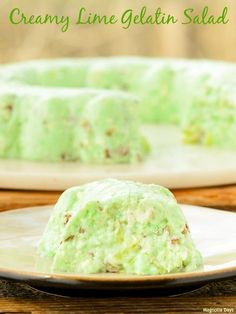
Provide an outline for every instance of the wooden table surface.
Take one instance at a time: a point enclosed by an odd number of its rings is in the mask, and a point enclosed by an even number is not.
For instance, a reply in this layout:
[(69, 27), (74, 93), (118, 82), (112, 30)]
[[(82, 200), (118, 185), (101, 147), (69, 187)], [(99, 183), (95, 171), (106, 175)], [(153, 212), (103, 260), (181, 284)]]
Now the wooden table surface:
[[(42, 292), (37, 291), (26, 285), (4, 281), (0, 281), (0, 313), (62, 313), (133, 313), (236, 313), (236, 277), (229, 280), (211, 283), (197, 289), (197, 290), (176, 296), (162, 296), (159, 291), (154, 291), (149, 293), (137, 292), (136, 294), (129, 295), (101, 296), (91, 296), (89, 292), (85, 295), (78, 296), (73, 298), (53, 296)], [(179, 202), (190, 204), (212, 207), (231, 210), (236, 212), (236, 186), (225, 186), (225, 187), (177, 190), (173, 191)], [(54, 204), (61, 192), (12, 191), (8, 190), (0, 190), (0, 211), (8, 210), (16, 208), (41, 205)]]

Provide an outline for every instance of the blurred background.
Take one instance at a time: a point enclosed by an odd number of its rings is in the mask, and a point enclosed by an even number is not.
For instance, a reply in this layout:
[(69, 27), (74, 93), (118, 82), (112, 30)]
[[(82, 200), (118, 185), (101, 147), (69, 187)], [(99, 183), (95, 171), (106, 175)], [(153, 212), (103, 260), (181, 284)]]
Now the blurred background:
[[(101, 0), (97, 1), (63, 0), (38, 0), (34, 1), (24, 0), (1, 0), (0, 5), (0, 62), (2, 63), (28, 59), (41, 58), (64, 57), (120, 55), (140, 55), (153, 56), (201, 58), (219, 59), (231, 61), (236, 61), (236, 0), (194, 0), (190, 1), (174, 0), (147, 1), (141, 0)], [(211, 13), (219, 14), (225, 5), (229, 7), (230, 24), (224, 25), (201, 25), (193, 26), (177, 24), (173, 25), (151, 26), (143, 26), (139, 25), (133, 26), (128, 30), (124, 30), (119, 24), (108, 26), (101, 25), (95, 26), (71, 26), (68, 32), (62, 34), (60, 27), (52, 25), (19, 26), (11, 25), (8, 20), (9, 10), (17, 6), (28, 15), (50, 14), (69, 15), (75, 20), (81, 6), (85, 6), (88, 10), (102, 14), (118, 14), (132, 7), (137, 13), (144, 4), (151, 13), (158, 7), (169, 13), (180, 16), (185, 8), (192, 7), (196, 9), (196, 13), (201, 11), (205, 5), (209, 5)]]

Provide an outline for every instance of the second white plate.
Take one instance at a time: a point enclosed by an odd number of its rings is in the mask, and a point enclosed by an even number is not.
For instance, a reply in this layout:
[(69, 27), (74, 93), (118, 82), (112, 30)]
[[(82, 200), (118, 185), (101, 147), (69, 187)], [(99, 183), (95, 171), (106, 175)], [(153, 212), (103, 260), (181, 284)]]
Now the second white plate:
[(136, 165), (118, 165), (106, 166), (84, 165), (77, 163), (42, 163), (11, 160), (0, 160), (0, 188), (47, 190), (64, 190), (69, 187), (80, 184), (104, 178), (109, 177), (139, 181), (146, 183), (154, 183), (163, 185), (169, 188), (181, 188), (205, 186), (231, 184), (236, 183), (236, 152), (212, 148), (205, 148), (196, 146), (184, 145), (181, 142), (181, 135), (179, 129), (173, 126), (145, 126), (144, 131), (152, 144), (152, 153), (144, 163)]

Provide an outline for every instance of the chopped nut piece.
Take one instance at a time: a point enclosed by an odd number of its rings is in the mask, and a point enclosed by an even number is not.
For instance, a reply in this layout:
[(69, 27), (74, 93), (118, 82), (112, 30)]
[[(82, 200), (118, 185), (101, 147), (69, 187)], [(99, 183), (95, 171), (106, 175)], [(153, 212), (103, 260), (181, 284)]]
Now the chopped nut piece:
[(174, 237), (171, 239), (171, 243), (175, 245), (175, 244), (179, 244), (180, 240), (178, 237)]
[(11, 104), (9, 104), (5, 106), (5, 109), (10, 112), (13, 110), (13, 105)]
[(113, 129), (109, 129), (106, 131), (106, 135), (110, 137), (111, 136), (114, 134), (115, 130)]
[(85, 229), (81, 227), (80, 226), (79, 233), (85, 233)]
[(164, 231), (168, 232), (170, 235), (171, 231), (170, 228), (167, 224), (167, 226), (165, 226)]
[(88, 255), (92, 257), (92, 258), (96, 255), (92, 252), (87, 253), (90, 254)]
[(97, 202), (98, 208), (100, 211), (103, 211), (103, 208), (99, 201)]
[(128, 90), (129, 89), (128, 85), (123, 82), (124, 83), (120, 84), (121, 89), (124, 91)]
[(143, 161), (143, 157), (139, 154), (137, 154), (137, 158), (138, 162), (139, 162)]
[(107, 263), (105, 264), (106, 272), (111, 273), (118, 273), (119, 272), (119, 268), (118, 267), (113, 265), (109, 263)]
[(112, 158), (112, 155), (110, 150), (109, 149), (105, 149), (105, 157), (108, 159)]
[(85, 120), (81, 123), (81, 124), (83, 128), (88, 129), (91, 127), (89, 121)]
[(68, 236), (65, 240), (64, 238), (64, 242), (70, 241), (74, 239), (76, 237), (74, 235), (70, 235), (72, 236)]
[(61, 155), (61, 160), (65, 161), (66, 159), (66, 155), (67, 154), (63, 153)]
[(81, 148), (82, 146), (82, 148), (86, 146), (87, 145), (83, 142), (80, 142), (79, 144)]
[(185, 224), (183, 231), (182, 229), (182, 234), (187, 234), (189, 232), (189, 228), (187, 224)]
[(119, 150), (119, 154), (123, 156), (127, 156), (129, 153), (129, 148), (127, 147), (120, 147)]
[(69, 221), (72, 216), (71, 214), (67, 213), (64, 217), (64, 225), (66, 225)]
[(44, 126), (48, 126), (48, 120), (46, 119), (44, 119), (43, 122), (42, 122)]

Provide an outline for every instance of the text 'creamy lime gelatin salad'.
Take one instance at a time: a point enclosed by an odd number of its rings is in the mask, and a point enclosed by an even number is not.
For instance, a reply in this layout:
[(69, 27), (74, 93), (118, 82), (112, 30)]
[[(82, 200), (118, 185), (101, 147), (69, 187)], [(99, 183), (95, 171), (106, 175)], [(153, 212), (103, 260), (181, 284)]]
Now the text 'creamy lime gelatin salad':
[(201, 255), (193, 243), (185, 217), (171, 192), (165, 188), (157, 185), (150, 185), (127, 181), (121, 181), (113, 179), (107, 179), (80, 186), (71, 188), (64, 192), (57, 203), (51, 216), (38, 248), (39, 264), (44, 266), (44, 271), (88, 274), (101, 273), (120, 273), (142, 275), (149, 275), (193, 271), (202, 267), (202, 259)]

